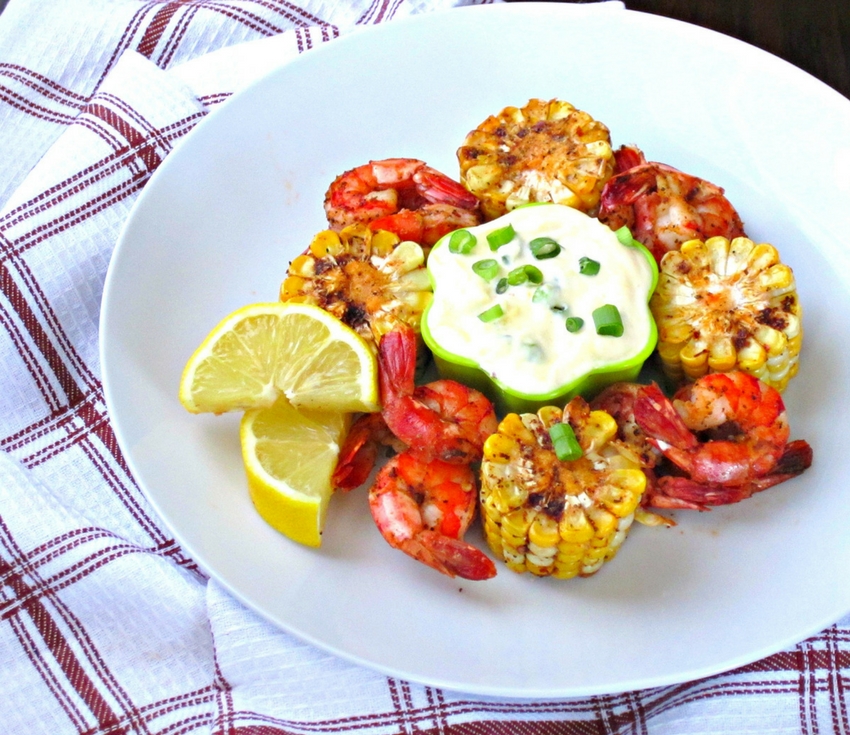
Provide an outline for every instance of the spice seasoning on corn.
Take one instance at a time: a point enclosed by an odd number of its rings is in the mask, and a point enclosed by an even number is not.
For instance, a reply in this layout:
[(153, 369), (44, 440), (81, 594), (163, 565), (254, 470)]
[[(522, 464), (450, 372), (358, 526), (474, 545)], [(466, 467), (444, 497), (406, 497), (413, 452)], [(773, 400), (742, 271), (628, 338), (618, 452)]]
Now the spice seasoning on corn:
[(776, 248), (767, 243), (757, 244), (747, 238), (714, 237), (704, 241), (692, 240), (683, 244), (680, 251), (669, 252), (662, 259), (658, 286), (649, 304), (659, 330), (658, 349), (665, 372), (672, 378), (694, 380), (710, 372), (727, 372), (734, 369), (742, 369), (782, 392), (797, 371), (802, 339), (801, 310), (792, 269), (781, 263)]
[(535, 414), (508, 414), (485, 443), (481, 474), (481, 505), (485, 536), (492, 551), (514, 571), (561, 578), (592, 575), (614, 556), (628, 534), (647, 482), (645, 472), (618, 446), (616, 421), (605, 411), (592, 411), (582, 398), (576, 397), (562, 410), (554, 406), (543, 407)]

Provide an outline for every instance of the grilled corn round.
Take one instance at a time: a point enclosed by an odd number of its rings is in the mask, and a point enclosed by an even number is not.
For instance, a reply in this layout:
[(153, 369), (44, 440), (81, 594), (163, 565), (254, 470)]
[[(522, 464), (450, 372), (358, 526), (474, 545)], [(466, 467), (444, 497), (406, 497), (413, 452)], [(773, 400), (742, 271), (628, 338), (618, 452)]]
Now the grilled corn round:
[(781, 262), (776, 248), (769, 244), (756, 244), (748, 238), (713, 237), (705, 241), (693, 240), (683, 244), (680, 251), (669, 252), (662, 258), (659, 284), (649, 304), (659, 330), (658, 349), (665, 372), (675, 380), (696, 379), (709, 372), (725, 372), (735, 369), (747, 371), (781, 392), (797, 372), (803, 333), (800, 307), (793, 271)]
[(561, 203), (592, 214), (597, 209), (602, 188), (614, 171), (614, 160), (608, 127), (566, 101), (531, 99), (524, 108), (507, 107), (497, 115), (488, 118), (469, 134), (457, 152), (462, 183), (481, 200), (481, 209), (486, 219), (494, 219), (522, 204), (539, 201)]
[[(553, 406), (542, 407), (536, 414), (508, 414), (485, 443), (481, 474), (481, 505), (486, 539), (492, 551), (514, 571), (561, 578), (592, 575), (607, 561), (613, 558), (626, 537), (646, 486), (646, 474), (616, 445), (617, 423), (605, 411), (593, 411), (581, 397), (572, 400), (563, 411)], [(583, 454), (577, 459), (559, 460), (550, 430), (562, 423), (570, 425)]]
[(318, 305), (355, 330), (374, 347), (381, 337), (402, 322), (411, 325), (418, 334), (421, 317), (432, 296), (430, 281), (424, 265), (424, 255), (421, 246), (411, 241), (401, 241), (396, 234), (380, 230), (373, 232), (367, 225), (357, 224), (343, 228), (339, 233), (328, 229), (318, 233), (306, 251), (292, 261), (280, 290), (280, 300), (305, 302)]

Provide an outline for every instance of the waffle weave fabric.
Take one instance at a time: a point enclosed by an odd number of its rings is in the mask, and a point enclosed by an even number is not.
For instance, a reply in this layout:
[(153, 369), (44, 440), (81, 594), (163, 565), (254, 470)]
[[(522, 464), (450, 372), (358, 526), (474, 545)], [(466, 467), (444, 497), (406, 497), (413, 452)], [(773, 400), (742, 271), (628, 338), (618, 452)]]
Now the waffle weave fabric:
[(212, 109), (275, 66), (360, 25), (469, 4), (478, 0), (164, 0), (140, 3), (135, 0), (12, 0), (0, 16), (0, 451), (0, 735), (123, 735), (345, 733), (538, 734), (850, 733), (850, 617), (790, 649), (726, 674), (675, 686), (614, 695), (542, 701), (474, 697), (398, 680), (339, 659), (270, 626), (205, 577), (146, 501), (121, 455), (105, 407), (98, 358), (98, 320), (103, 284), (112, 249), (136, 197), (167, 154)]

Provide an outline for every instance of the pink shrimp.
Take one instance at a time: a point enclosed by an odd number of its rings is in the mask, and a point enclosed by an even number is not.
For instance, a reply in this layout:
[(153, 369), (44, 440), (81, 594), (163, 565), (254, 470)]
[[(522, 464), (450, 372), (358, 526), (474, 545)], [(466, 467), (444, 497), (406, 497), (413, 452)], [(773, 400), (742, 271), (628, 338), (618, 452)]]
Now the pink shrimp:
[(369, 494), (370, 509), (378, 529), (389, 544), (421, 562), (451, 577), (459, 576), (471, 580), (491, 579), (496, 573), (495, 565), (482, 551), (461, 539), (474, 518), (477, 504), (477, 487), (474, 473), (468, 465), (449, 464), (436, 459), (426, 463), (407, 451), (393, 457), (379, 472)]
[(330, 226), (336, 230), (355, 223), (368, 224), (372, 230), (382, 229), (393, 232), (404, 240), (411, 240), (425, 246), (433, 245), (444, 235), (454, 230), (479, 224), (478, 199), (461, 185), (417, 159), (396, 158), (370, 162), (343, 173), (334, 180), (326, 193), (324, 206)]
[(410, 447), (410, 451), (425, 461), (436, 459), (452, 463), (467, 464), (481, 460), (485, 439), (496, 431), (498, 423), (493, 405), (482, 393), (452, 380), (440, 380), (417, 387), (414, 382), (416, 359), (416, 339), (413, 330), (407, 324), (384, 335), (379, 345), (379, 382), (383, 409), (382, 413), (387, 425), (395, 436)]
[(776, 390), (749, 374), (739, 371), (709, 374), (680, 389), (670, 402), (655, 384), (643, 387), (633, 405), (634, 420), (651, 441), (674, 466), (673, 474), (658, 477), (647, 500), (655, 507), (705, 509), (709, 506), (736, 502), (798, 475), (812, 464), (812, 449), (805, 441), (788, 442), (790, 431), (782, 398)]
[(623, 148), (615, 154), (618, 172), (606, 184), (601, 195), (598, 219), (615, 231), (626, 224), (634, 237), (648, 248), (659, 262), (666, 252), (677, 249), (685, 242), (692, 239), (704, 240), (714, 236), (723, 236), (730, 239), (745, 235), (740, 216), (725, 196), (723, 189), (709, 182), (661, 163), (647, 162), (637, 148)]
[(354, 423), (348, 433), (341, 449), (332, 479), (333, 486), (338, 489), (347, 491), (358, 487), (365, 483), (376, 463), (381, 446), (390, 447), (397, 452), (403, 452), (407, 446), (395, 437), (387, 426), (383, 416), (379, 413), (362, 414)]

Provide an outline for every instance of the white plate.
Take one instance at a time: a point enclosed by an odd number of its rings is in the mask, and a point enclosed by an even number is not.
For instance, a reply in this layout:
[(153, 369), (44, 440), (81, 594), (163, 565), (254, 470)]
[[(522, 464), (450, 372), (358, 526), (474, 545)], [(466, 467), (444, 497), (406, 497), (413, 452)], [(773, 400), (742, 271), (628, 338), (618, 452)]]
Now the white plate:
[[(256, 84), (215, 112), (168, 158), (141, 195), (111, 262), (103, 303), (102, 354), (106, 397), (121, 446), (138, 481), (182, 544), (212, 577), (271, 622), (329, 651), (395, 676), (471, 693), (536, 697), (607, 693), (684, 681), (748, 663), (814, 634), (850, 611), (850, 505), (846, 500), (850, 370), (847, 234), (850, 230), (850, 102), (803, 72), (755, 48), (697, 27), (635, 12), (552, 4), (521, 4), (462, 8), (365, 30), (311, 51)], [(561, 582), (501, 572), (486, 584), (450, 580), (390, 549), (371, 524), (363, 492), (333, 500), (321, 550), (303, 548), (278, 535), (256, 516), (248, 496), (239, 454), (236, 416), (191, 416), (177, 403), (176, 390), (184, 362), (219, 318), (249, 302), (275, 299), (289, 261), (324, 227), (322, 196), (334, 175), (370, 159), (414, 156), (456, 176), (455, 150), (470, 129), (506, 105), (558, 96), (608, 124), (615, 144), (637, 143), (648, 155), (724, 186), (754, 239), (772, 241), (796, 272), (804, 308), (806, 335), (801, 371), (786, 393), (794, 438), (806, 438), (815, 449), (815, 464), (804, 476), (736, 506), (680, 515), (675, 530), (636, 528), (617, 558), (592, 579)]]

